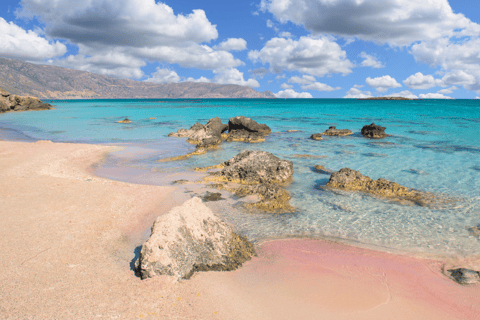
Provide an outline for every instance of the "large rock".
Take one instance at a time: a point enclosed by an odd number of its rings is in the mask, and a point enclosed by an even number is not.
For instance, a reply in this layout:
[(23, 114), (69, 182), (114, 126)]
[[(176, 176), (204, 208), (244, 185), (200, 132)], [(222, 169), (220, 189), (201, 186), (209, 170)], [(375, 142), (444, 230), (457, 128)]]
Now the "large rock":
[(169, 275), (180, 279), (189, 279), (195, 271), (227, 271), (236, 269), (255, 255), (254, 247), (247, 239), (233, 232), (232, 228), (212, 213), (210, 209), (204, 205), (200, 198), (194, 197), (180, 206), (174, 208), (167, 213), (158, 217), (153, 226), (151, 236), (143, 245), (140, 253), (140, 257), (135, 264), (136, 274), (143, 279), (160, 275)]
[(460, 268), (456, 269), (451, 269), (447, 270), (451, 279), (455, 281), (460, 284), (464, 285), (480, 283), (480, 272), (464, 268)]
[(323, 140), (323, 138), (321, 134), (317, 133), (318, 134), (313, 134), (309, 137), (313, 140)]
[(228, 135), (226, 136), (226, 140), (229, 141), (250, 142), (251, 143), (261, 142), (265, 141), (265, 136), (271, 133), (271, 129), (265, 124), (260, 124), (250, 118), (242, 116), (238, 116), (229, 119), (228, 128)]
[(339, 171), (332, 174), (326, 186), (328, 188), (352, 191), (359, 191), (393, 199), (396, 200), (407, 200), (419, 205), (430, 205), (437, 199), (431, 194), (415, 190), (409, 189), (394, 182), (381, 178), (377, 180), (373, 180), (367, 176), (363, 175), (359, 172), (348, 168), (344, 168)]
[(373, 123), (369, 125), (365, 125), (361, 130), (361, 134), (365, 137), (373, 139), (381, 139), (390, 136), (384, 132), (386, 128), (387, 127), (383, 127), (376, 125)]
[(0, 112), (16, 111), (39, 110), (47, 110), (53, 108), (50, 104), (42, 102), (38, 98), (30, 97), (25, 97), (11, 94), (4, 90), (0, 88)]
[(168, 135), (170, 137), (187, 137), (187, 138), (194, 134), (197, 131), (204, 128), (204, 124), (203, 126), (202, 124), (198, 122), (188, 129), (180, 129), (176, 132), (173, 132)]
[(336, 127), (334, 126), (330, 126), (329, 129), (328, 129), (322, 133), (322, 135), (331, 136), (344, 136), (351, 135), (354, 133), (350, 130), (346, 129), (336, 129)]
[(197, 146), (197, 149), (207, 149), (215, 147), (219, 145), (221, 141), (221, 134), (228, 129), (228, 125), (222, 123), (220, 118), (216, 117), (209, 120), (207, 124), (203, 125), (197, 122), (189, 130), (181, 129), (174, 133), (171, 133), (167, 136), (172, 137), (188, 137), (187, 142), (188, 142)]
[(245, 150), (233, 158), (223, 163), (223, 168), (219, 171), (214, 173), (215, 176), (220, 178), (220, 180), (248, 184), (259, 184), (272, 183), (283, 184), (287, 182), (292, 178), (293, 172), (293, 163), (290, 161), (280, 159), (269, 152)]

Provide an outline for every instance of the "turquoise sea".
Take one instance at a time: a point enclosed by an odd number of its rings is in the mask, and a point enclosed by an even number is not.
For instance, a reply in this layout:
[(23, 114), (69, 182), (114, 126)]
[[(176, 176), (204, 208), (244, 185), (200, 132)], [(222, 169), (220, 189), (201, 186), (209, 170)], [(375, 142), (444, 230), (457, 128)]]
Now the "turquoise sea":
[[(212, 209), (255, 241), (274, 238), (297, 237), (331, 238), (390, 251), (396, 251), (431, 256), (468, 256), (480, 254), (480, 239), (469, 233), (468, 228), (480, 225), (480, 100), (366, 101), (339, 99), (239, 100), (83, 100), (47, 101), (55, 105), (55, 111), (9, 113), (0, 115), (0, 138), (7, 140), (27, 140), (47, 139), (51, 141), (125, 145), (125, 150), (113, 153), (97, 169), (98, 174), (111, 178), (138, 183), (170, 185), (172, 181), (182, 178), (193, 180), (203, 177), (192, 170), (196, 167), (214, 165), (229, 159), (245, 149), (255, 149), (267, 151), (294, 162), (294, 181), (287, 189), (292, 195), (291, 204), (298, 209), (295, 213), (279, 215), (244, 212), (238, 204), (242, 201), (223, 191), (227, 200), (207, 203)], [(156, 162), (162, 158), (185, 154), (195, 149), (182, 138), (168, 138), (167, 134), (217, 116), (226, 124), (231, 116), (247, 116), (272, 128), (272, 132), (263, 143), (255, 144), (223, 142), (219, 149), (206, 154), (175, 162)], [(319, 188), (327, 183), (329, 176), (315, 172), (312, 167), (318, 164), (333, 170), (349, 167), (375, 179), (382, 177), (408, 187), (435, 193), (456, 200), (447, 206), (434, 208), (405, 205), (357, 193), (332, 192)], [(387, 127), (386, 132), (392, 136), (382, 140), (368, 140), (360, 135), (361, 127), (372, 122)], [(327, 137), (322, 141), (309, 140), (310, 134), (322, 132), (333, 125), (340, 129), (351, 129), (355, 135), (344, 137)], [(182, 185), (186, 192), (202, 194), (207, 188)], [(116, 123), (126, 117), (133, 121), (130, 125)], [(298, 158), (302, 153), (317, 157)]]

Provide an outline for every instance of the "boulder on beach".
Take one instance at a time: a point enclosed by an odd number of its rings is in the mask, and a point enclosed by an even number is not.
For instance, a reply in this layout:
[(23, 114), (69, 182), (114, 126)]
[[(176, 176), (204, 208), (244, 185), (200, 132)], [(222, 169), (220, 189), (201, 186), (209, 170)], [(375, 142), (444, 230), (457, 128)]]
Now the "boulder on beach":
[(361, 130), (361, 134), (365, 137), (372, 139), (381, 139), (390, 136), (384, 132), (386, 128), (387, 127), (383, 127), (376, 125), (373, 123), (369, 125), (365, 125)]
[(336, 129), (336, 127), (334, 126), (330, 126), (329, 129), (328, 129), (322, 133), (322, 135), (331, 136), (344, 136), (351, 135), (354, 133), (350, 130), (346, 129)]
[(21, 96), (11, 94), (8, 92), (0, 88), (0, 113), (12, 111), (42, 110), (48, 110), (52, 108), (50, 104), (42, 102), (38, 98)]
[(411, 189), (409, 189), (397, 183), (381, 178), (373, 180), (357, 171), (347, 168), (343, 168), (337, 172), (333, 172), (326, 186), (328, 188), (350, 191), (358, 191), (376, 195), (400, 201), (405, 200), (423, 206), (429, 206), (440, 200), (432, 194)]
[(312, 134), (310, 137), (310, 139), (315, 140), (323, 140), (323, 138), (321, 134), (317, 133), (318, 134)]
[(480, 283), (480, 272), (464, 268), (459, 268), (455, 269), (451, 269), (447, 270), (449, 277), (456, 282), (460, 284), (465, 285)]
[(228, 271), (236, 269), (256, 255), (253, 245), (248, 239), (235, 233), (232, 228), (215, 215), (198, 197), (194, 197), (179, 206), (174, 208), (167, 213), (158, 217), (153, 226), (150, 238), (143, 244), (139, 258), (135, 264), (135, 273), (143, 279), (161, 275), (170, 275), (180, 280), (190, 278), (194, 272), (203, 271)]
[(292, 178), (293, 172), (293, 163), (287, 160), (283, 160), (268, 152), (260, 151), (245, 150), (231, 159), (223, 163), (223, 168), (219, 171), (212, 174), (221, 181), (233, 182), (247, 184), (273, 183), (282, 184), (286, 183)]

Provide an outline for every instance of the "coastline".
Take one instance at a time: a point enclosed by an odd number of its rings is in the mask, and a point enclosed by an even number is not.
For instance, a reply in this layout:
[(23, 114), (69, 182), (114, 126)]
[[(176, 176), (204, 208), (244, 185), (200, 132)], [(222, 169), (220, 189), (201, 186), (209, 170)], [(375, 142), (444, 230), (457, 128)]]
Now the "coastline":
[(90, 168), (116, 147), (43, 141), (31, 142), (0, 141), (0, 182), (2, 263), (5, 267), (0, 280), (0, 317), (5, 318), (66, 318), (89, 319), (93, 318), (234, 319), (288, 319), (299, 315), (305, 318), (329, 319), (404, 319), (408, 317), (418, 319), (477, 319), (480, 314), (480, 285), (462, 286), (449, 279), (441, 273), (443, 262), (375, 251), (324, 240), (276, 240), (258, 244), (258, 256), (234, 272), (199, 272), (190, 280), (177, 283), (165, 276), (141, 281), (130, 268), (135, 248), (156, 217), (184, 200), (185, 195), (175, 194), (175, 188), (125, 183), (95, 176)]

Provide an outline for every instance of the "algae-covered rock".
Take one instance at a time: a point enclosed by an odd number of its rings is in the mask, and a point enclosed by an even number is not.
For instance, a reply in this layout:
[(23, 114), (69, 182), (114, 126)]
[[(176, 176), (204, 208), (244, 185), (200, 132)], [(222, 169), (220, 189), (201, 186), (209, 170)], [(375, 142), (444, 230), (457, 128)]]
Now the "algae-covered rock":
[(207, 191), (205, 195), (203, 196), (203, 200), (208, 202), (211, 201), (216, 201), (223, 200), (222, 195), (221, 193), (214, 193)]
[(396, 200), (407, 200), (421, 206), (433, 205), (439, 199), (432, 194), (411, 189), (409, 189), (397, 183), (381, 178), (373, 180), (367, 176), (363, 175), (359, 172), (348, 168), (344, 168), (339, 171), (332, 174), (326, 186), (328, 188), (352, 191), (359, 191), (376, 195)]
[(351, 135), (354, 133), (350, 130), (346, 129), (336, 129), (336, 127), (334, 126), (330, 126), (329, 129), (328, 129), (322, 133), (322, 135), (331, 136), (344, 136)]
[(249, 184), (272, 183), (276, 183), (283, 184), (287, 182), (292, 178), (293, 172), (293, 163), (290, 161), (280, 159), (269, 152), (245, 150), (233, 158), (223, 163), (223, 168), (219, 171), (212, 173), (219, 180)]
[(383, 127), (376, 125), (373, 123), (369, 125), (365, 125), (361, 130), (361, 134), (365, 137), (372, 139), (381, 139), (390, 136), (384, 132), (386, 128), (387, 127)]
[(246, 185), (235, 189), (235, 196), (242, 197), (250, 195), (258, 195), (261, 200), (255, 203), (250, 203), (244, 205), (248, 208), (256, 208), (266, 212), (273, 213), (280, 213), (293, 212), (294, 208), (290, 206), (289, 201), (291, 198), (290, 194), (285, 190), (279, 186), (275, 184), (262, 184), (258, 185)]
[(143, 245), (140, 253), (140, 257), (135, 264), (135, 273), (143, 279), (160, 275), (175, 276), (178, 280), (190, 278), (196, 271), (226, 271), (235, 270), (255, 255), (254, 247), (248, 239), (235, 233), (232, 228), (215, 215), (198, 197), (194, 197), (180, 206), (174, 208), (167, 213), (158, 217), (153, 226), (151, 236)]
[(325, 168), (324, 166), (320, 165), (315, 165), (314, 168), (317, 172), (324, 174), (332, 174), (333, 172), (334, 171)]

